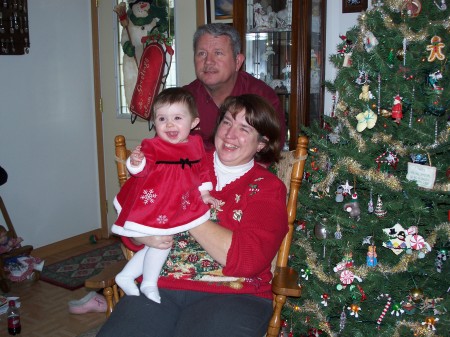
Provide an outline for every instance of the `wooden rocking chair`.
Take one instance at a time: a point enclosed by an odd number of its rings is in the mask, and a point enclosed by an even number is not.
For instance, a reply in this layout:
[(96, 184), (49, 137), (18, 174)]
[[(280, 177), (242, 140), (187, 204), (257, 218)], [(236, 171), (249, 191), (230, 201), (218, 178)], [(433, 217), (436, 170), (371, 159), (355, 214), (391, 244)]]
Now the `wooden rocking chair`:
[[(287, 297), (301, 297), (301, 288), (298, 283), (298, 273), (293, 269), (287, 266), (290, 248), (294, 229), (293, 225), (296, 218), (297, 204), (298, 195), (302, 180), (307, 154), (308, 139), (305, 135), (298, 138), (296, 150), (282, 153), (282, 160), (276, 166), (277, 175), (287, 186), (289, 193), (287, 201), (287, 209), (289, 230), (284, 239), (279, 249), (274, 268), (272, 283), (272, 290), (274, 295), (273, 306), (274, 308), (273, 315), (270, 321), (266, 337), (278, 337), (281, 325), (281, 310), (286, 301)], [(89, 279), (85, 283), (85, 288), (102, 289), (106, 298), (108, 308), (106, 314), (108, 317), (112, 311), (114, 306), (119, 300), (123, 296), (123, 292), (119, 289), (115, 283), (115, 277), (117, 273), (121, 271), (127, 261), (121, 261), (105, 270), (99, 274)], [(115, 137), (115, 148), (117, 164), (117, 170), (120, 187), (126, 182), (128, 175), (125, 162), (130, 153), (126, 146), (125, 136), (120, 135)], [(124, 253), (127, 259), (128, 259), (134, 254), (123, 246)]]

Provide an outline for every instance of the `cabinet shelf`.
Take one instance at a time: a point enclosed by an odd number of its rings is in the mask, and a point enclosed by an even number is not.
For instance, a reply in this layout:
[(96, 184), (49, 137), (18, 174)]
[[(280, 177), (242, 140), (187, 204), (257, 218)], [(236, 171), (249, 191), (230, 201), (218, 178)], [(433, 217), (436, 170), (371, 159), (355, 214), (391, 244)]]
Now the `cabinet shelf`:
[(243, 52), (246, 58), (244, 66), (247, 72), (262, 80), (272, 87), (279, 96), (285, 112), (287, 128), (287, 141), (286, 148), (294, 149), (297, 137), (303, 125), (309, 125), (313, 120), (320, 119), (323, 113), (323, 98), (325, 29), (326, 0), (274, 0), (270, 1), (252, 0), (234, 1), (233, 12), (233, 25), (240, 32), (243, 43)]

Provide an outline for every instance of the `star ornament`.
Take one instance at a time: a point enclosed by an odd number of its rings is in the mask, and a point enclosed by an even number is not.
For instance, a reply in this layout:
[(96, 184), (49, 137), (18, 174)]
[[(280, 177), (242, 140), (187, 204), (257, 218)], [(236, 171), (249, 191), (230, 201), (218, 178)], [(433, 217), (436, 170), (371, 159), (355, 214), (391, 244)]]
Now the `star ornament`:
[(343, 189), (343, 193), (344, 195), (351, 194), (351, 189), (354, 187), (350, 185), (349, 186), (348, 179), (345, 184), (346, 185), (341, 185), (342, 189)]
[(367, 129), (371, 129), (375, 126), (377, 119), (377, 115), (370, 109), (360, 113), (356, 116), (357, 121), (358, 121), (356, 128), (357, 131), (360, 132), (364, 131), (367, 127)]

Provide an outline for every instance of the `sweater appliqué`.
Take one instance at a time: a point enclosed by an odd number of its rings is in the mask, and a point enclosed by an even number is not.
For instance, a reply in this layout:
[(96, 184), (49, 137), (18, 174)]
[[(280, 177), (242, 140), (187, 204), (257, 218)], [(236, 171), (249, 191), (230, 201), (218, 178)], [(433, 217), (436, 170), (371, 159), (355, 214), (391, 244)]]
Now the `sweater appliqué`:
[[(258, 192), (260, 191), (259, 187), (257, 183), (252, 183), (254, 184), (249, 184), (249, 188), (250, 196), (254, 195)], [(254, 179), (254, 182), (256, 182), (260, 181), (264, 179), (263, 177), (259, 177), (259, 178)]]
[(242, 218), (243, 213), (242, 210), (233, 210), (233, 219), (237, 221), (240, 221)]
[(163, 276), (176, 279), (182, 279), (207, 282), (215, 285), (229, 287), (237, 290), (243, 288), (243, 283), (250, 281), (244, 278), (224, 276), (222, 270), (222, 266), (211, 257), (197, 242), (188, 232), (183, 232), (174, 235), (174, 244), (166, 262), (161, 271), (160, 276)]
[(225, 202), (220, 200), (219, 205), (217, 208), (211, 208), (210, 213), (210, 220), (211, 220), (215, 222), (219, 223), (219, 219), (218, 218), (219, 212), (221, 212), (223, 211), (221, 207), (226, 204), (225, 203)]

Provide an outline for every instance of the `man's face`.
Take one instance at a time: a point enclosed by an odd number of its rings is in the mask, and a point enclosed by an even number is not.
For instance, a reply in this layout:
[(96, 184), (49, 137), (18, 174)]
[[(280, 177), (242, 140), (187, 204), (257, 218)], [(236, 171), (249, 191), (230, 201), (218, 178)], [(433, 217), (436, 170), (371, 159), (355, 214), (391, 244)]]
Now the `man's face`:
[(205, 34), (198, 39), (194, 57), (195, 70), (197, 78), (211, 91), (217, 90), (227, 86), (231, 88), (230, 93), (234, 85), (237, 74), (245, 57), (241, 53), (234, 57), (230, 37), (224, 36), (215, 37), (209, 34)]

